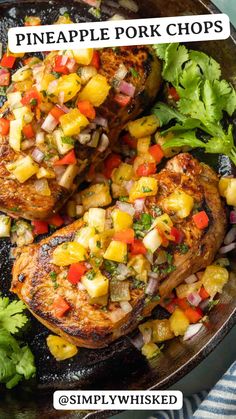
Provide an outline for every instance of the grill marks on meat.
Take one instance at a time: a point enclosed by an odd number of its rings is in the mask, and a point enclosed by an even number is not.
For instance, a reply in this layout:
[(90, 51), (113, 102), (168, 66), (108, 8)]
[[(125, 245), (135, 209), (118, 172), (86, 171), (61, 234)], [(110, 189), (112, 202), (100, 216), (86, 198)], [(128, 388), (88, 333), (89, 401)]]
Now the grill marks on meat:
[[(70, 240), (76, 230), (81, 227), (82, 222), (78, 220), (72, 224), (56, 232), (52, 236), (41, 241), (41, 243), (24, 248), (14, 265), (13, 272), (12, 290), (23, 300), (36, 318), (51, 330), (77, 345), (92, 348), (98, 348), (103, 347), (119, 337), (135, 329), (139, 322), (139, 316), (149, 316), (152, 310), (158, 303), (157, 301), (145, 302), (146, 296), (143, 289), (135, 288), (130, 290), (131, 298), (130, 302), (133, 308), (131, 312), (122, 317), (114, 324), (111, 319), (113, 313), (120, 313), (119, 305), (115, 303), (109, 304), (108, 310), (104, 311), (97, 306), (90, 305), (88, 301), (87, 292), (70, 284), (60, 273), (62, 268), (50, 264), (52, 253), (59, 241), (63, 239)], [(157, 176), (159, 187), (159, 191), (157, 196), (146, 201), (145, 212), (152, 213), (153, 205), (163, 208), (163, 199), (178, 188), (193, 196), (196, 203), (201, 207), (206, 208), (210, 219), (208, 230), (198, 230), (193, 221), (191, 215), (183, 220), (179, 220), (180, 226), (186, 237), (185, 241), (190, 250), (185, 254), (181, 254), (177, 247), (174, 249), (173, 256), (176, 269), (163, 279), (158, 292), (163, 299), (167, 295), (188, 276), (208, 266), (214, 259), (216, 253), (224, 238), (226, 226), (226, 217), (224, 208), (217, 189), (218, 180), (216, 174), (207, 166), (200, 163), (188, 154), (180, 154), (169, 161), (164, 169)], [(51, 306), (56, 294), (63, 296), (72, 308), (63, 318), (59, 319), (55, 317)], [(55, 289), (49, 274), (52, 269), (57, 273), (58, 288)], [(18, 280), (18, 274), (23, 274), (25, 279), (23, 283)]]
[[(161, 68), (160, 63), (152, 51), (150, 47), (146, 46), (119, 48), (119, 54), (112, 48), (106, 48), (100, 51), (101, 67), (99, 73), (107, 77), (109, 83), (111, 83), (121, 63), (125, 65), (129, 71), (132, 66), (136, 71), (139, 77), (135, 77), (131, 74), (126, 77), (126, 80), (133, 83), (136, 88), (135, 96), (127, 107), (121, 108), (114, 100), (116, 92), (112, 87), (107, 99), (102, 106), (97, 109), (97, 113), (101, 116), (108, 119), (108, 134), (111, 146), (117, 141), (119, 134), (128, 120), (136, 118), (145, 109), (150, 106), (157, 94), (160, 86), (161, 75)], [(53, 179), (48, 179), (49, 186), (51, 190), (51, 196), (41, 196), (35, 189), (34, 183), (36, 178), (32, 177), (22, 184), (12, 177), (5, 167), (6, 164), (16, 160), (23, 155), (31, 154), (32, 148), (22, 153), (17, 153), (9, 146), (8, 137), (0, 137), (0, 210), (21, 217), (28, 219), (46, 219), (59, 210), (68, 199), (73, 191), (64, 188), (58, 185), (57, 180)], [(105, 156), (109, 150), (104, 153), (100, 153), (95, 149), (78, 143), (76, 146), (76, 152), (78, 157), (81, 162), (79, 166), (79, 173), (77, 177), (76, 186), (83, 180), (85, 172), (91, 163), (98, 164)], [(2, 110), (6, 108), (5, 104)]]

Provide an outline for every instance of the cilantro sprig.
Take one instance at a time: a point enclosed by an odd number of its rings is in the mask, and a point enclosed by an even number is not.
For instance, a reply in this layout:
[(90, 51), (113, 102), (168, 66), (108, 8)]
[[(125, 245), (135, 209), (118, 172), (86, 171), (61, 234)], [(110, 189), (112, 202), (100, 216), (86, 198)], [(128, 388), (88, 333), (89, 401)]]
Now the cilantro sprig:
[[(177, 44), (167, 44), (163, 45), (155, 45), (154, 48), (157, 54), (163, 61), (163, 66), (162, 75), (165, 80), (175, 87), (180, 99), (176, 102), (176, 107), (172, 107), (166, 104), (159, 102), (155, 105), (152, 112), (159, 118), (161, 128), (171, 123), (173, 125), (162, 131), (162, 135), (172, 132), (172, 138), (167, 140), (163, 145), (163, 148), (169, 148), (187, 146), (194, 148), (203, 148), (208, 153), (217, 153), (227, 155), (233, 162), (236, 166), (236, 148), (234, 144), (233, 131), (233, 125), (223, 126), (222, 121), (225, 111), (229, 116), (233, 115), (236, 109), (236, 92), (232, 85), (221, 77), (221, 72), (220, 65), (212, 58), (208, 56), (203, 52), (188, 50), (185, 46)], [(198, 138), (198, 132), (199, 128), (205, 134), (207, 134), (206, 139), (202, 140)]]
[(26, 307), (22, 301), (15, 301), (9, 302), (9, 298), (5, 297), (0, 298), (0, 383), (4, 383), (9, 390), (16, 385), (24, 378), (27, 380), (34, 376), (36, 370), (35, 368), (33, 355), (30, 349), (27, 345), (24, 345), (13, 336), (15, 334), (27, 323), (28, 319), (23, 313)]

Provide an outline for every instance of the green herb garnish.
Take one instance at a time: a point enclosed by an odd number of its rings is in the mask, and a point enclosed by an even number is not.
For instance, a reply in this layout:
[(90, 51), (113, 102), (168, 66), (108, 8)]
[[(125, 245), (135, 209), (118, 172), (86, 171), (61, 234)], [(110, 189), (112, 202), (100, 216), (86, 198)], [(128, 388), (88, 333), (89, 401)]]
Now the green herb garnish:
[(136, 71), (135, 69), (131, 67), (130, 70), (131, 75), (135, 78), (139, 78), (140, 77), (138, 71), (137, 73), (137, 69)]
[(144, 187), (143, 185), (142, 190), (143, 191), (141, 192), (146, 193), (153, 192), (151, 191), (153, 190), (148, 187)]
[(72, 145), (74, 145), (75, 141), (72, 137), (68, 136), (63, 136), (61, 139), (62, 143)]
[(91, 270), (86, 274), (86, 278), (89, 280), (93, 280), (96, 274), (94, 270), (93, 269)]
[[(226, 128), (222, 123), (224, 111), (231, 117), (236, 109), (236, 92), (232, 85), (221, 77), (221, 72), (219, 64), (212, 58), (202, 52), (189, 50), (185, 46), (177, 44), (162, 44), (153, 46), (157, 54), (164, 61), (162, 74), (163, 78), (174, 86), (180, 98), (176, 104), (176, 108), (172, 107), (160, 102), (155, 105), (152, 112), (159, 118), (160, 125), (164, 126), (170, 123), (175, 124), (161, 133), (164, 135), (168, 132), (172, 132), (173, 137), (162, 145), (164, 149), (176, 147), (188, 146), (192, 148), (203, 148), (206, 153), (223, 154), (227, 155), (236, 165), (236, 148), (234, 144), (233, 133), (233, 125), (229, 123)], [(198, 129), (207, 136), (203, 141), (198, 138)]]
[(187, 244), (183, 243), (181, 245), (180, 243), (177, 247), (177, 249), (181, 252), (179, 253), (186, 254), (189, 250), (189, 246)]

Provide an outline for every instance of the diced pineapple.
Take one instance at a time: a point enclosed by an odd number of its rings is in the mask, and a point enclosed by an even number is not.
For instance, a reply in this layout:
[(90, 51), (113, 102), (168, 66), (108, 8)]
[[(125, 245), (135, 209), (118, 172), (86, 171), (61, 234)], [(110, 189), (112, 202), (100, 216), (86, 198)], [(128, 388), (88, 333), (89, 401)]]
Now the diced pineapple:
[(142, 156), (144, 154), (148, 153), (151, 142), (151, 137), (149, 136), (150, 137), (139, 138), (137, 142), (137, 154)]
[(57, 148), (60, 154), (67, 154), (70, 150), (74, 148), (74, 143), (72, 142), (71, 144), (67, 142), (63, 142), (63, 139), (64, 135), (62, 130), (60, 129), (56, 129), (52, 134)]
[(103, 207), (108, 205), (112, 202), (112, 198), (111, 198), (109, 186), (106, 184), (96, 184), (94, 185), (93, 185), (81, 192), (81, 197), (83, 206), (85, 210), (96, 206), (97, 207)]
[(17, 92), (25, 92), (31, 89), (33, 85), (33, 77), (32, 79), (28, 79), (24, 81), (15, 83), (15, 87)]
[(183, 284), (179, 285), (176, 289), (176, 293), (178, 298), (185, 298), (190, 294), (199, 291), (202, 285), (202, 281), (201, 280), (191, 284)]
[(68, 113), (61, 116), (60, 119), (61, 126), (63, 130), (65, 136), (69, 136), (78, 135), (82, 129), (86, 127), (89, 123), (88, 119), (77, 109), (73, 109), (68, 112)]
[(46, 340), (47, 341), (47, 345), (51, 354), (52, 354), (57, 361), (62, 361), (66, 359), (70, 358), (76, 355), (78, 351), (77, 347), (74, 345), (68, 342), (64, 339), (58, 336), (53, 335), (49, 335)]
[(133, 169), (134, 173), (136, 173), (139, 166), (143, 165), (144, 164), (151, 163), (155, 163), (155, 159), (153, 157), (150, 153), (143, 153), (142, 155), (138, 155), (135, 159), (133, 163)]
[(37, 164), (34, 162), (30, 156), (26, 156), (26, 157), (21, 158), (12, 163), (6, 165), (7, 170), (14, 175), (17, 180), (21, 183), (23, 183), (38, 172), (39, 169)]
[(31, 111), (27, 106), (22, 106), (24, 107), (17, 108), (13, 110), (13, 112), (15, 119), (21, 121), (22, 123), (22, 127), (24, 124), (28, 124), (33, 120), (34, 116), (34, 115)]
[(173, 338), (175, 336), (174, 335), (170, 327), (170, 324), (169, 319), (163, 319), (161, 320), (154, 320), (151, 322), (152, 326), (152, 341), (156, 343), (160, 343)]
[(143, 243), (147, 250), (151, 251), (153, 253), (161, 246), (162, 242), (162, 238), (156, 228), (154, 228), (154, 229), (147, 233), (143, 240)]
[(55, 174), (53, 170), (44, 168), (45, 167), (40, 167), (36, 175), (37, 179), (39, 179), (46, 178), (51, 179), (55, 178)]
[(66, 212), (68, 216), (72, 218), (76, 217), (77, 213), (76, 206), (77, 208), (76, 202), (73, 200), (69, 200), (66, 205)]
[(48, 94), (52, 94), (55, 96), (50, 96), (51, 101), (55, 102), (56, 103), (58, 99), (57, 98), (60, 92), (64, 92), (64, 102), (67, 102), (76, 96), (79, 91), (80, 91), (81, 85), (80, 77), (75, 73), (70, 73), (72, 74), (61, 76), (57, 81), (59, 82), (54, 86), (52, 87), (50, 83), (47, 90)]
[(128, 267), (133, 269), (135, 272), (135, 276), (137, 279), (146, 283), (148, 278), (148, 272), (150, 272), (151, 268), (150, 264), (146, 258), (142, 255), (137, 255), (132, 257), (128, 264)]
[(102, 233), (105, 229), (105, 224), (106, 212), (104, 209), (100, 208), (90, 208), (88, 212), (88, 224), (90, 227), (94, 227), (99, 233)]
[(53, 253), (52, 263), (58, 266), (66, 266), (79, 262), (83, 261), (87, 258), (86, 250), (80, 243), (76, 242), (66, 242), (56, 247)]
[(155, 219), (151, 228), (156, 227), (162, 231), (168, 239), (171, 239), (172, 237), (170, 233), (172, 226), (173, 228), (173, 223), (171, 219), (168, 214), (165, 213)]
[(12, 149), (17, 152), (19, 152), (21, 148), (22, 132), (22, 120), (20, 119), (16, 119), (18, 120), (14, 120), (10, 121), (9, 141), (9, 144)]
[(42, 195), (43, 196), (51, 196), (51, 190), (48, 183), (47, 179), (40, 179), (35, 182), (35, 188), (38, 194)]
[(43, 75), (42, 79), (40, 81), (40, 91), (47, 91), (49, 84), (55, 80), (56, 80), (56, 77), (52, 74), (51, 73)]
[(0, 218), (0, 237), (8, 237), (10, 236), (11, 228), (11, 218), (9, 216), (3, 215), (1, 213)]
[(73, 23), (73, 22), (70, 17), (69, 15), (63, 14), (65, 15), (60, 15), (56, 21), (55, 24), (69, 24)]
[(115, 231), (119, 231), (128, 229), (128, 228), (132, 227), (133, 223), (133, 219), (130, 214), (127, 213), (118, 209), (114, 209), (111, 215), (112, 216), (113, 224)]
[(12, 110), (19, 107), (22, 107), (22, 103), (21, 102), (22, 96), (20, 92), (12, 92), (7, 94), (7, 100), (9, 108)]
[(146, 137), (151, 135), (154, 134), (158, 127), (160, 126), (158, 118), (154, 115), (149, 115), (151, 116), (146, 116), (136, 120), (128, 123), (128, 129), (130, 134), (134, 137), (139, 139), (140, 138)]
[(79, 169), (77, 165), (68, 165), (59, 182), (57, 183), (61, 186), (67, 189), (72, 189), (74, 180), (77, 175), (79, 171)]
[(166, 198), (164, 199), (163, 204), (164, 207), (166, 211), (171, 211), (175, 212), (178, 217), (182, 219), (188, 217), (192, 210), (194, 205), (194, 201), (193, 197), (181, 190), (177, 190), (172, 193)]
[(103, 255), (103, 254), (105, 250), (108, 246), (114, 234), (114, 230), (105, 230), (103, 233), (97, 234), (89, 240), (89, 248), (91, 252), (91, 253), (99, 255)]
[(176, 308), (170, 318), (169, 317), (170, 327), (171, 331), (173, 332), (175, 336), (180, 336), (184, 335), (190, 323), (187, 317), (181, 309), (177, 308)]
[(116, 184), (120, 185), (123, 181), (127, 181), (131, 180), (134, 174), (132, 165), (130, 165), (126, 163), (121, 163), (119, 167), (113, 170), (112, 175), (112, 181)]
[(30, 68), (26, 65), (17, 70), (12, 76), (12, 81), (15, 82), (20, 82), (30, 78), (32, 75), (32, 69)]
[(212, 299), (217, 293), (221, 293), (224, 285), (226, 284), (229, 278), (229, 272), (223, 267), (215, 265), (212, 265), (207, 267), (202, 277), (202, 283), (204, 287), (208, 293), (211, 297)]
[(118, 185), (113, 182), (112, 182), (111, 186), (112, 196), (114, 198), (118, 198), (122, 196), (127, 196), (128, 194), (128, 193), (125, 187), (121, 185)]
[(25, 53), (23, 52), (14, 53), (10, 51), (9, 46), (7, 46), (7, 55), (13, 56), (19, 58), (20, 58), (24, 57)]
[(91, 298), (95, 298), (103, 296), (107, 294), (108, 294), (109, 282), (108, 278), (103, 275), (99, 270), (91, 280), (87, 275), (84, 275), (81, 279), (81, 283), (83, 284)]
[(110, 260), (121, 263), (125, 263), (127, 260), (127, 244), (125, 243), (113, 240), (108, 247), (104, 255), (104, 259)]
[(159, 348), (155, 343), (151, 342), (149, 342), (142, 347), (141, 351), (144, 356), (148, 359), (151, 359), (155, 357), (161, 353), (159, 352), (161, 352)]
[(108, 83), (106, 77), (103, 76), (99, 74), (97, 74), (91, 78), (87, 84), (79, 94), (78, 98), (80, 101), (84, 100), (88, 100), (92, 105), (97, 107), (101, 105), (106, 99), (108, 95), (109, 91), (111, 87)]
[(75, 60), (78, 64), (87, 65), (89, 65), (90, 64), (93, 57), (93, 49), (91, 48), (85, 48), (81, 49), (78, 49), (72, 50), (72, 53)]
[(157, 194), (158, 188), (158, 184), (157, 179), (156, 179), (152, 177), (142, 177), (137, 181), (135, 181), (130, 191), (129, 197), (129, 201), (134, 202), (136, 199), (143, 198), (150, 196), (154, 196)]
[(219, 189), (221, 196), (225, 197), (228, 205), (236, 206), (236, 178), (230, 178), (222, 177), (219, 182)]
[(94, 237), (96, 235), (96, 231), (94, 227), (87, 226), (82, 228), (76, 233), (75, 238), (74, 240), (79, 243), (84, 247), (87, 249), (89, 247), (89, 243), (90, 239)]

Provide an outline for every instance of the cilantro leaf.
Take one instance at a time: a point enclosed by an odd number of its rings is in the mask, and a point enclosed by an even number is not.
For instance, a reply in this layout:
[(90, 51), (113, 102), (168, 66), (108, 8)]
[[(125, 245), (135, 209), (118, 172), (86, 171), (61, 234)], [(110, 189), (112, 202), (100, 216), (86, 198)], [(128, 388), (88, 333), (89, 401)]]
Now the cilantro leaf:
[(24, 302), (20, 301), (15, 301), (15, 300), (10, 303), (9, 302), (9, 298), (5, 297), (6, 298), (0, 298), (0, 327), (3, 328), (9, 332), (14, 334), (14, 333), (18, 332), (19, 329), (25, 325), (27, 321), (27, 317), (23, 314), (22, 313), (25, 308)]
[(200, 96), (200, 92), (201, 78), (200, 70), (196, 63), (189, 61), (185, 66), (179, 78), (180, 82), (177, 88), (177, 91), (180, 97), (190, 98), (190, 96), (192, 100), (194, 99), (198, 100)]
[(174, 137), (166, 141), (162, 146), (165, 149), (175, 147), (190, 146), (191, 148), (204, 147), (205, 143), (202, 141), (196, 138), (196, 132), (193, 130), (189, 130), (185, 131), (175, 133)]
[(183, 122), (186, 120), (186, 117), (179, 112), (175, 109), (162, 102), (157, 102), (153, 108), (152, 113), (158, 117), (160, 123), (160, 127), (161, 127), (169, 123), (170, 121), (175, 120)]
[(153, 45), (153, 47), (158, 57), (163, 60), (165, 59), (167, 48), (171, 45), (168, 43), (164, 44), (159, 44)]
[(193, 62), (199, 66), (203, 75), (205, 79), (211, 80), (211, 81), (219, 79), (221, 75), (221, 71), (220, 66), (213, 58), (202, 52), (193, 50), (189, 50), (189, 57), (192, 61)]
[(170, 82), (174, 85), (178, 84), (180, 73), (181, 75), (182, 68), (184, 63), (189, 60), (189, 57), (188, 52), (185, 46), (173, 43), (174, 44), (169, 44), (168, 48), (166, 50), (165, 56), (165, 60), (162, 73), (164, 79)]

